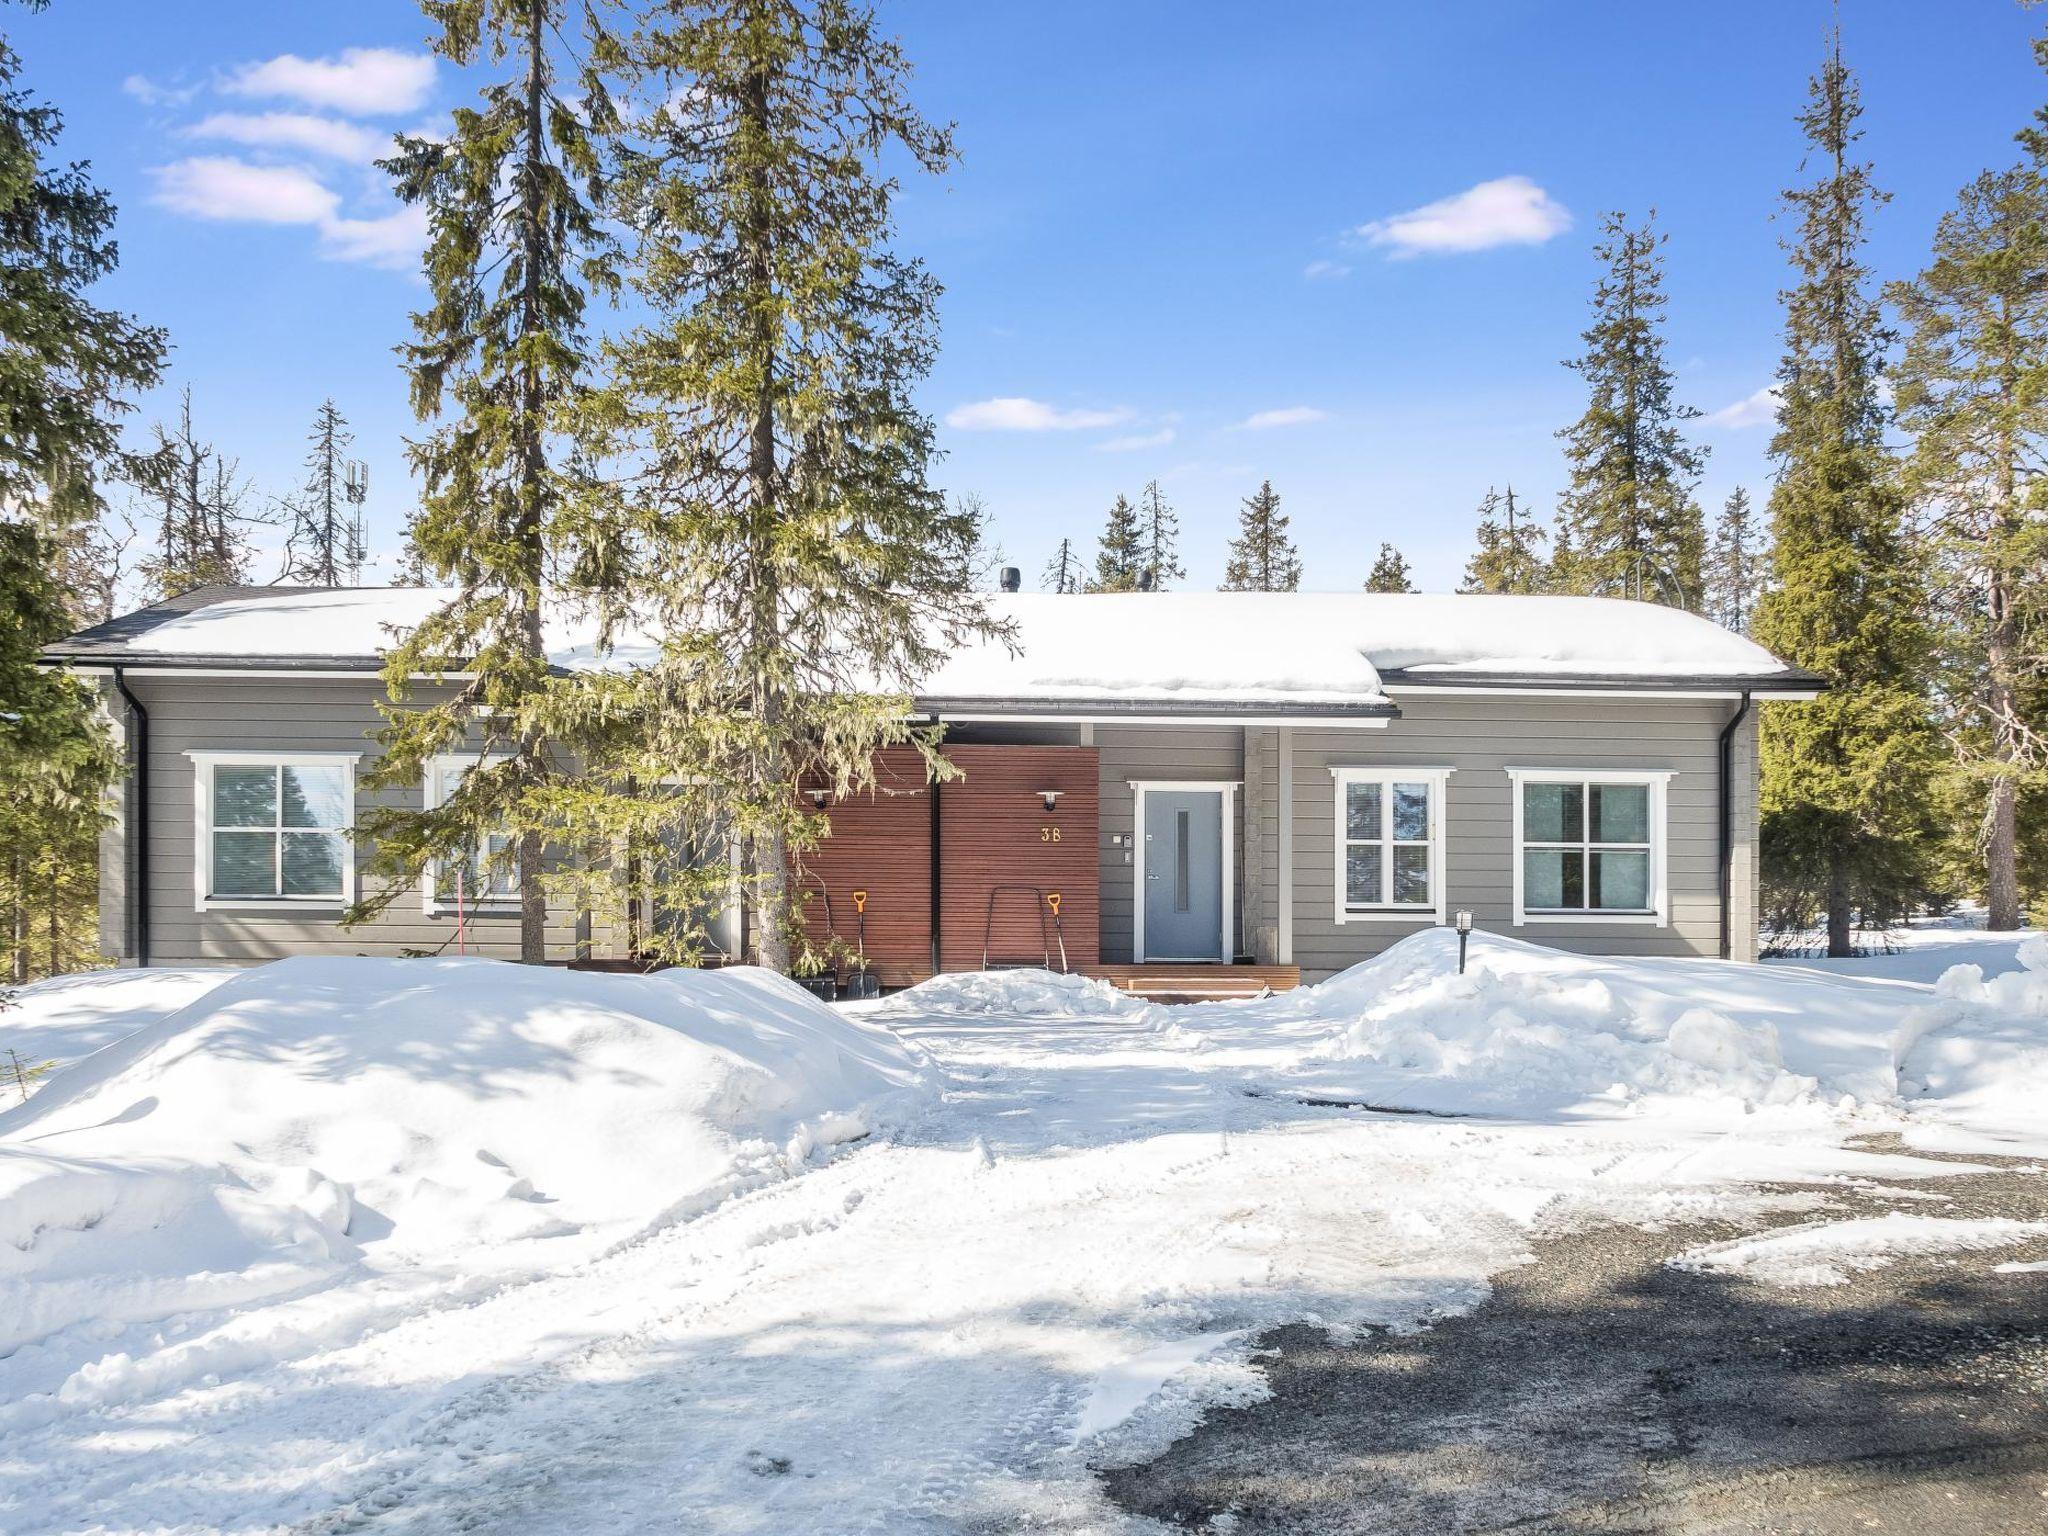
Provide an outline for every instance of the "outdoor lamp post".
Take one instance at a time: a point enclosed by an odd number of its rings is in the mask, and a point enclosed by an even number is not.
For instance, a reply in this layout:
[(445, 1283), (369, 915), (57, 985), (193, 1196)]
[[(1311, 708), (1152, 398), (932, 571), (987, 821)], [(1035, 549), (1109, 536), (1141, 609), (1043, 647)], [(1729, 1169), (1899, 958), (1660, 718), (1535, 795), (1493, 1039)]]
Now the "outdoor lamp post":
[(1459, 942), (1459, 957), (1458, 968), (1459, 974), (1464, 974), (1466, 967), (1467, 949), (1472, 928), (1472, 913), (1468, 910), (1459, 910), (1454, 915), (1454, 922)]

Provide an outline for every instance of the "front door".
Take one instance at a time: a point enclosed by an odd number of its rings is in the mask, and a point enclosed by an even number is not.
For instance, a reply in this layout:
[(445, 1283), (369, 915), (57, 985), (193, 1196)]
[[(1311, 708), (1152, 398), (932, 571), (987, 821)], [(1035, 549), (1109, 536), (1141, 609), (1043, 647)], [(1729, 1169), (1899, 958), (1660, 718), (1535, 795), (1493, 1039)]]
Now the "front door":
[(1149, 790), (1144, 794), (1143, 859), (1143, 930), (1139, 960), (1222, 960), (1224, 790), (1212, 790)]

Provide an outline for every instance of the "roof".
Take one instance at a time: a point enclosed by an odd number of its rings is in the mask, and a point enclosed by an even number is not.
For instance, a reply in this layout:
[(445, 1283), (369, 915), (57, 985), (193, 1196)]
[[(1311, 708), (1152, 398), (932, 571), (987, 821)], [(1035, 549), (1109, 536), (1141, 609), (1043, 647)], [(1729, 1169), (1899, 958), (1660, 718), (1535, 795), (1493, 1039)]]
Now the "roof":
[[(1014, 624), (1015, 647), (993, 639), (955, 651), (918, 689), (924, 706), (952, 716), (976, 712), (1370, 715), (1395, 713), (1388, 694), (1420, 688), (1497, 688), (1613, 691), (1811, 693), (1822, 681), (1701, 617), (1659, 605), (1604, 598), (1454, 594), (1168, 592), (1088, 595), (991, 594), (990, 611)], [(110, 621), (46, 648), (50, 661), (149, 668), (281, 671), (375, 671), (392, 639), (430, 612), (446, 595), (437, 589), (208, 587)], [(635, 645), (595, 654), (588, 627), (566, 618), (547, 625), (549, 655), (565, 670), (632, 663)]]

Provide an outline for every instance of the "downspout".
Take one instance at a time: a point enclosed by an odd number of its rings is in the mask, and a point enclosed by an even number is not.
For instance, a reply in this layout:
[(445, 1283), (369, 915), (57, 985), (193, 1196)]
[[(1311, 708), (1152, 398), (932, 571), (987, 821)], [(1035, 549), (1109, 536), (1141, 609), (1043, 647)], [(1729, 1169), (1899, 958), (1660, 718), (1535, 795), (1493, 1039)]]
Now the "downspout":
[(930, 779), (929, 800), (930, 908), (929, 914), (931, 970), (935, 977), (941, 972), (942, 884), (940, 781), (935, 775)]
[(132, 905), (136, 963), (144, 969), (150, 965), (149, 918), (149, 802), (148, 713), (127, 685), (122, 669), (117, 665), (110, 670), (113, 683), (133, 721), (127, 734), (132, 760), (130, 813), (127, 820), (127, 848), (133, 850), (134, 857), (127, 861), (133, 872), (126, 895)]
[(1719, 734), (1719, 817), (1718, 840), (1719, 914), (1720, 925), (1719, 956), (1724, 960), (1732, 957), (1732, 746), (1734, 736), (1750, 711), (1752, 700), (1751, 692), (1743, 690), (1738, 707)]

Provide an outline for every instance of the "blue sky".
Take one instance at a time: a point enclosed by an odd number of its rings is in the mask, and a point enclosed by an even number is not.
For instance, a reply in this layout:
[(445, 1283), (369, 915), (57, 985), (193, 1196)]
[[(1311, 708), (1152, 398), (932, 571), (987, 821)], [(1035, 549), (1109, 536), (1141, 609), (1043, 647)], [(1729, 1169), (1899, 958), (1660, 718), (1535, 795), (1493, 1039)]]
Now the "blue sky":
[[(1769, 383), (1776, 353), (1777, 191), (1800, 175), (1796, 111), (1832, 13), (1825, 0), (1726, 0), (1715, 6), (1645, 5), (1633, 0), (1221, 4), (1205, 0), (884, 0), (880, 12), (917, 62), (916, 96), (929, 115), (957, 122), (962, 161), (949, 176), (905, 189), (901, 240), (945, 282), (943, 357), (922, 398), (941, 426), (940, 484), (984, 497), (1004, 551), (1031, 580), (1063, 534), (1091, 547), (1109, 501), (1157, 476), (1181, 515), (1191, 584), (1216, 582), (1239, 499), (1269, 476), (1293, 519), (1311, 588), (1357, 587), (1383, 538), (1407, 552), (1425, 589), (1456, 584), (1482, 492), (1508, 482), (1546, 513), (1563, 478), (1554, 432), (1580, 408), (1572, 355), (1592, 282), (1591, 241), (1602, 210), (1655, 208), (1669, 237), (1670, 347), (1684, 401), (1718, 416), (1696, 430), (1712, 453), (1701, 495), (1711, 511), (1736, 483), (1764, 491), (1767, 427), (1736, 407)], [(414, 428), (394, 353), (423, 290), (410, 270), (414, 233), (364, 159), (388, 129), (434, 123), (472, 84), (421, 59), (425, 27), (412, 5), (58, 0), (51, 12), (4, 17), (31, 88), (65, 108), (68, 153), (89, 158), (120, 204), (123, 265), (110, 297), (171, 331), (171, 387), (192, 386), (200, 427), (273, 493), (291, 488), (314, 407), (329, 393), (351, 419), (372, 472), (372, 542), (392, 551), (411, 499), (401, 442)], [(2009, 0), (1845, 0), (1845, 47), (1864, 84), (1868, 153), (1895, 199), (1875, 221), (1872, 261), (1887, 278), (1912, 272), (1957, 187), (2016, 154), (2010, 137), (2048, 93), (2027, 46), (2044, 19)]]

